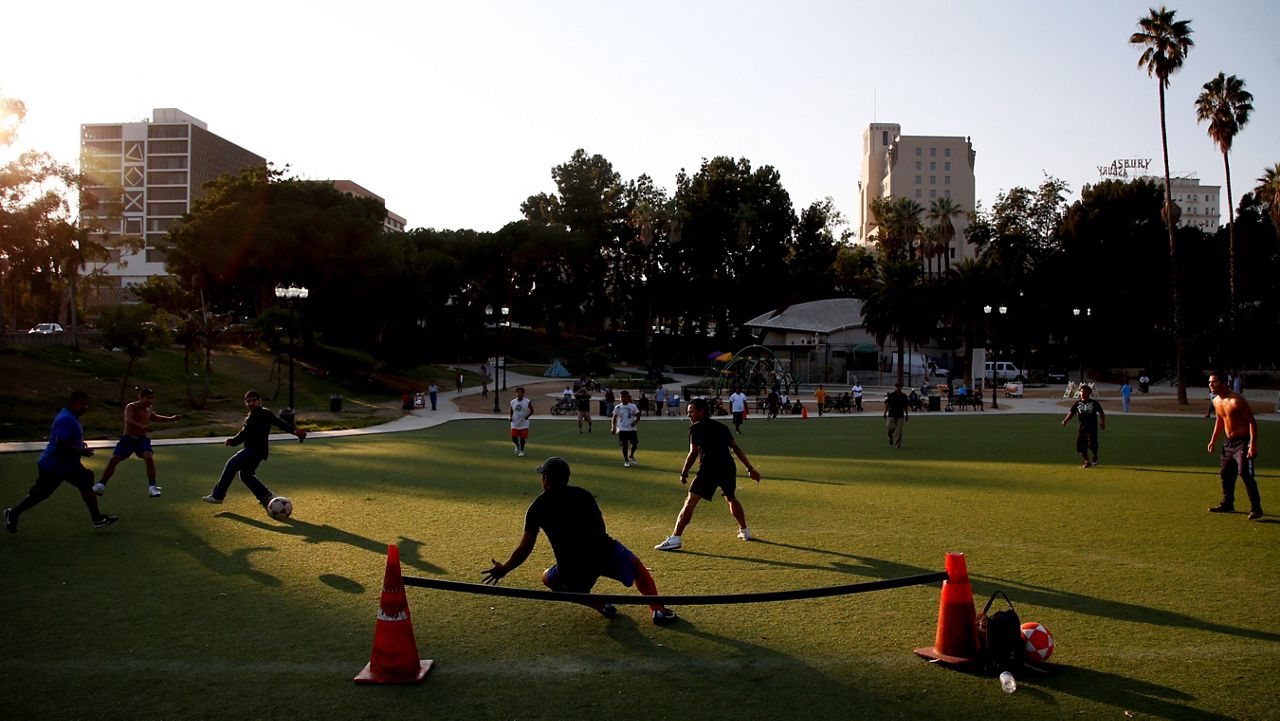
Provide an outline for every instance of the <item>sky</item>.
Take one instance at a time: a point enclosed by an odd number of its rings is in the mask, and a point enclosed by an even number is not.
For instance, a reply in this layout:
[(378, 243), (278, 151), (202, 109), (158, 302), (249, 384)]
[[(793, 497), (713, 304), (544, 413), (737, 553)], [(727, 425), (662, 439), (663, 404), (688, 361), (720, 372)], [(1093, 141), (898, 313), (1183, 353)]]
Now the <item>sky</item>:
[[(350, 179), (378, 194), (413, 227), (495, 230), (520, 217), (520, 205), (529, 195), (556, 190), (550, 172), (580, 148), (608, 159), (625, 182), (645, 174), (672, 194), (680, 169), (695, 173), (704, 159), (724, 155), (776, 167), (797, 211), (828, 196), (855, 228), (863, 131), (870, 122), (897, 122), (905, 135), (970, 136), (976, 153), (977, 197), (986, 207), (1011, 186), (1036, 187), (1047, 174), (1066, 180), (1075, 195), (1115, 158), (1151, 158), (1153, 173), (1161, 167), (1157, 83), (1136, 66), (1140, 50), (1126, 41), (1151, 4), (1129, 0), (912, 2), (727, 0), (404, 2), (223, 1), (218, 3), (41, 1), (9, 4), (0, 19), (0, 95), (24, 100), (29, 112), (15, 145), (0, 149), (0, 163), (29, 148), (76, 161), (80, 124), (140, 121), (158, 107), (176, 107), (206, 122), (209, 130), (309, 179)], [(1170, 5), (1192, 23), (1194, 46), (1167, 92), (1170, 164), (1174, 173), (1195, 173), (1204, 184), (1224, 185), (1222, 156), (1194, 115), (1194, 99), (1219, 70), (1243, 78), (1254, 99), (1253, 118), (1235, 139), (1231, 159), (1235, 198), (1252, 188), (1264, 169), (1280, 161), (1280, 4), (1270, 0), (1183, 0)]]

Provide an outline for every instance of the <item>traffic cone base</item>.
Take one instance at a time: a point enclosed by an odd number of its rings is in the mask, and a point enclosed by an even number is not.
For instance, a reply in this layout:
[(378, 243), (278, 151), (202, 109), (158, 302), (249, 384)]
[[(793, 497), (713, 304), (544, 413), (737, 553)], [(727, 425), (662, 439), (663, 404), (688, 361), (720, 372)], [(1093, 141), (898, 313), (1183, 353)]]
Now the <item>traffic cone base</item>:
[(948, 553), (946, 561), (947, 580), (943, 584), (934, 646), (914, 649), (917, 655), (934, 661), (957, 665), (975, 662), (977, 655), (976, 632), (976, 615), (971, 588), (968, 577), (964, 554)]
[(802, 419), (808, 419), (807, 407), (802, 405)]
[(370, 662), (352, 679), (357, 683), (372, 683), (389, 684), (422, 682), (433, 665), (433, 661), (420, 659), (412, 626), (400, 566), (398, 549), (397, 545), (389, 545), (384, 583), (376, 622), (374, 639)]

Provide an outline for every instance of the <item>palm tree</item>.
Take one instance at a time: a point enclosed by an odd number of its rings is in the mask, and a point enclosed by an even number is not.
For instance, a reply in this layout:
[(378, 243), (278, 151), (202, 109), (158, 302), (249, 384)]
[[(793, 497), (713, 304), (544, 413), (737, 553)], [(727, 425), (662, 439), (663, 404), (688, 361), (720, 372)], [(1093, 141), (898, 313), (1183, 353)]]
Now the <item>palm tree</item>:
[(1271, 219), (1278, 235), (1280, 235), (1280, 162), (1272, 167), (1265, 169), (1264, 175), (1257, 179), (1258, 184), (1254, 191), (1259, 200), (1268, 205)]
[(1145, 68), (1149, 76), (1157, 77), (1164, 172), (1165, 202), (1165, 219), (1170, 245), (1175, 346), (1176, 381), (1178, 402), (1183, 405), (1188, 404), (1184, 376), (1185, 336), (1182, 315), (1175, 229), (1174, 208), (1172, 198), (1168, 154), (1165, 101), (1165, 91), (1169, 84), (1169, 77), (1180, 68), (1194, 43), (1191, 39), (1190, 20), (1175, 21), (1176, 12), (1162, 6), (1158, 9), (1151, 8), (1148, 16), (1138, 19), (1140, 31), (1132, 34), (1128, 42), (1144, 47), (1138, 63), (1138, 68)]
[(927, 310), (921, 301), (920, 267), (912, 258), (893, 261), (880, 260), (875, 277), (864, 282), (861, 292), (857, 293), (862, 299), (862, 311), (867, 330), (874, 335), (878, 344), (883, 345), (888, 336), (894, 336), (898, 353), (897, 382), (902, 383), (904, 372), (903, 361), (907, 345), (927, 337)]
[(949, 259), (950, 245), (956, 235), (956, 231), (952, 218), (958, 216), (962, 216), (964, 212), (958, 204), (950, 197), (934, 199), (926, 217), (938, 228), (938, 239), (941, 247), (942, 255), (945, 264), (943, 272), (950, 269)]
[(1223, 153), (1229, 216), (1228, 229), (1229, 233), (1230, 325), (1234, 328), (1236, 312), (1240, 302), (1237, 280), (1237, 257), (1234, 230), (1234, 208), (1229, 161), (1229, 153), (1234, 137), (1247, 122), (1252, 111), (1252, 95), (1244, 89), (1245, 82), (1241, 79), (1219, 72), (1216, 78), (1204, 84), (1202, 92), (1196, 100), (1196, 113), (1198, 122), (1209, 121), (1208, 134)]

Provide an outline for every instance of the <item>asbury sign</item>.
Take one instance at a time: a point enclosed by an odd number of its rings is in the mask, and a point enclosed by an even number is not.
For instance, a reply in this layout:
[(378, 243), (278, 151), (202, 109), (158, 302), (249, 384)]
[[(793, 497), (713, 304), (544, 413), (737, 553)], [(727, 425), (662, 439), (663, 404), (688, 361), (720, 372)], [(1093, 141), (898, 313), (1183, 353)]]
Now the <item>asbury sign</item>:
[(1100, 176), (1105, 177), (1113, 177), (1128, 178), (1130, 170), (1137, 171), (1141, 171), (1141, 174), (1146, 174), (1151, 162), (1151, 158), (1125, 158), (1112, 160), (1109, 165), (1096, 166)]

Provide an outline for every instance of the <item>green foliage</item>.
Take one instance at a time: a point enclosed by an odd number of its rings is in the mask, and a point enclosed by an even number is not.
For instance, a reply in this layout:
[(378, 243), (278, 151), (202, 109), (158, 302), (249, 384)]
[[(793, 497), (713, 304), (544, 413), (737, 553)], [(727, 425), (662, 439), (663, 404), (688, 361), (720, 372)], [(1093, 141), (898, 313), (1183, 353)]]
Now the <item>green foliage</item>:
[(115, 306), (104, 310), (99, 319), (102, 345), (109, 349), (118, 349), (126, 354), (129, 361), (124, 373), (120, 394), (120, 403), (123, 404), (129, 380), (134, 366), (149, 350), (163, 346), (169, 342), (169, 323), (173, 317), (162, 311), (157, 311), (149, 305), (138, 304)]

